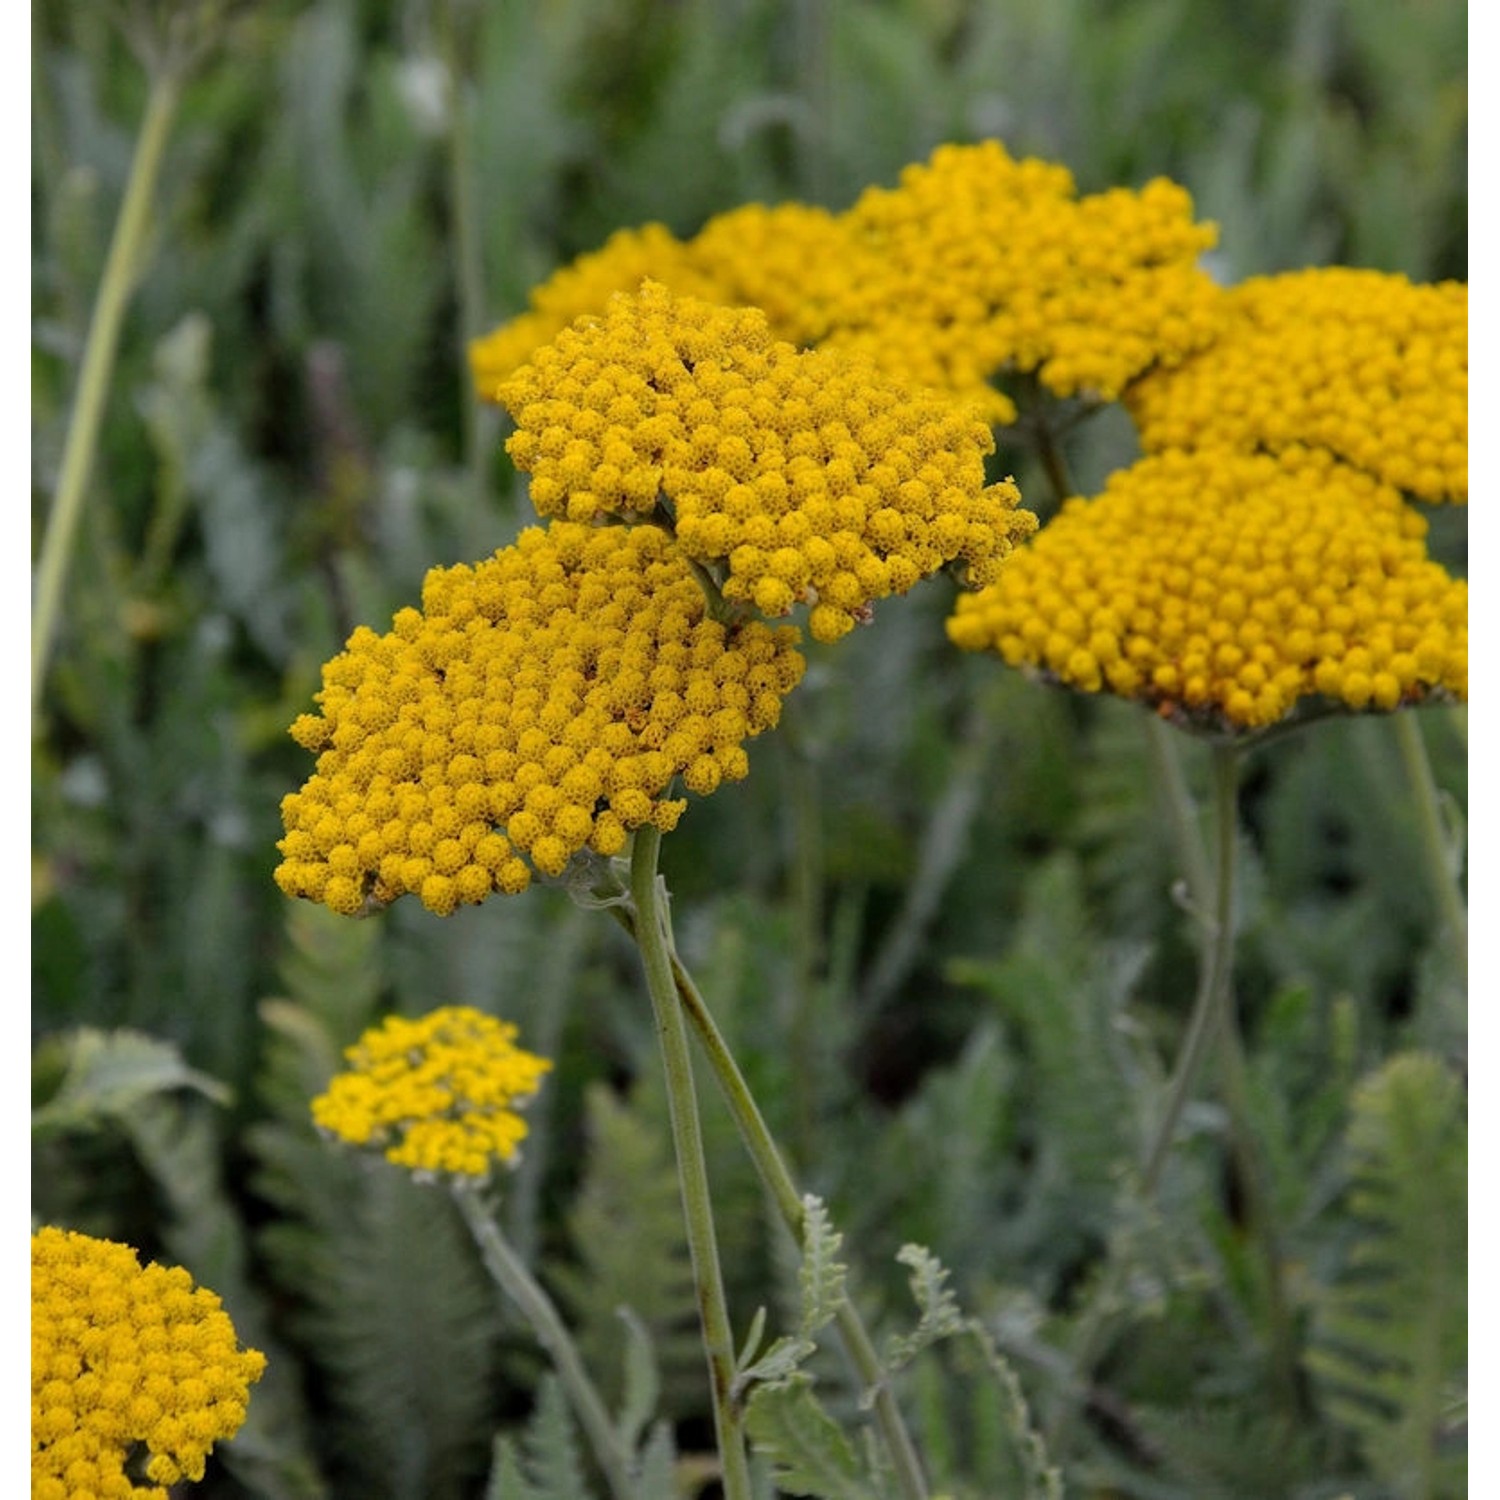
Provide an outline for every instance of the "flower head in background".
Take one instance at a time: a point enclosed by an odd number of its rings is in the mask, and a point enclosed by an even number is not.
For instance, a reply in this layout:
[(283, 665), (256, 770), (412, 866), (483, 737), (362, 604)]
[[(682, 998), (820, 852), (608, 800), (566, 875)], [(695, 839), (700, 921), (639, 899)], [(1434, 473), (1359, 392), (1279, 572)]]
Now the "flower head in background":
[(1012, 483), (985, 484), (984, 462), (994, 440), (976, 411), (935, 396), (913, 394), (881, 378), (863, 361), (777, 342), (760, 311), (712, 306), (648, 282), (636, 296), (616, 295), (603, 318), (578, 320), (497, 389), (518, 427), (507, 446), (519, 469), (532, 473), (531, 497), (539, 512), (584, 521), (652, 518), (662, 503), (684, 555), (722, 574), (722, 595), (774, 618), (806, 601), (815, 639), (837, 640), (881, 598), (901, 593), (949, 563), (960, 562), (974, 585), (992, 581), (1015, 541), (1035, 527)]
[(1163, 178), (1137, 191), (1118, 189), (1079, 199), (1067, 169), (1035, 159), (1014, 160), (997, 141), (939, 147), (927, 163), (906, 167), (895, 189), (869, 188), (845, 218), (850, 234), (861, 243), (863, 275), (852, 288), (827, 345), (863, 349), (895, 376), (983, 401), (993, 421), (1013, 420), (1014, 405), (988, 384), (997, 374), (1033, 372), (1054, 395), (1117, 400), (1130, 382), (1155, 366), (1174, 364), (1211, 341), (1218, 326), (1221, 292), (1196, 262), (1217, 237), (1214, 225), (1193, 222), (1189, 193)]
[[(201, 1481), (212, 1444), (233, 1435), (245, 1421), (250, 1387), (264, 1373), (264, 1355), (240, 1347), (232, 1324), (215, 1293), (194, 1286), (187, 1271), (148, 1263), (143, 1269), (131, 1247), (48, 1226), (32, 1236), (32, 1494), (35, 1500), (74, 1500), (83, 1495), (166, 1499), (167, 1488), (183, 1480)], [(141, 1444), (147, 1452), (146, 1487), (136, 1486), (126, 1474), (126, 1462)]]
[(686, 803), (663, 795), (675, 777), (700, 796), (749, 771), (743, 742), (777, 723), (782, 702), (805, 670), (794, 629), (751, 620), (726, 625), (709, 617), (705, 595), (680, 548), (657, 526), (591, 528), (564, 522), (524, 531), (515, 543), (478, 565), (435, 569), (426, 576), (421, 609), (403, 609), (384, 636), (362, 627), (324, 671), (319, 714), (299, 717), (292, 736), (318, 755), (316, 772), (281, 808), (286, 831), (276, 878), (282, 890), (351, 915), (413, 892), (434, 913), (527, 888), (535, 873), (557, 877), (585, 847), (604, 857), (621, 852), (628, 831), (648, 821), (665, 830), (674, 826)]
[(1151, 374), (1134, 386), (1126, 399), (1147, 451), (1224, 446), (1277, 452), (1293, 444), (1320, 448), (1423, 501), (1467, 500), (1468, 291), (1460, 282), (1415, 286), (1403, 275), (1336, 267), (1252, 279), (1225, 294), (1225, 329), (1211, 348), (1175, 368)]
[(845, 213), (799, 203), (749, 204), (714, 217), (691, 240), (677, 240), (658, 224), (619, 232), (601, 249), (561, 268), (531, 295), (531, 308), (470, 347), (477, 386), (484, 399), (497, 400), (499, 383), (578, 316), (603, 314), (612, 292), (634, 293), (645, 277), (709, 302), (762, 309), (774, 336), (802, 347), (822, 345), (860, 352), (890, 379), (976, 404), (991, 424), (1014, 420), (1015, 404), (990, 382), (1001, 374), (1034, 372), (1053, 393), (1114, 400), (1147, 369), (1172, 365), (1212, 340), (1220, 318), (1220, 291), (1196, 263), (1216, 239), (1213, 225), (1194, 223), (1188, 193), (1162, 178), (1137, 191), (1119, 189), (1079, 199), (1067, 168), (1032, 158), (1015, 160), (994, 140), (939, 147), (928, 161), (905, 168), (897, 188), (871, 188)]
[(1070, 687), (1140, 699), (1178, 720), (1229, 733), (1263, 728), (1289, 715), (1303, 697), (1320, 695), (1350, 710), (1390, 710), (1432, 697), (1463, 699), (1467, 692), (1467, 586), (1426, 555), (1426, 522), (1394, 489), (1318, 450), (1292, 449), (1277, 457), (1221, 449), (1164, 453), (1116, 473), (1097, 499), (1073, 499), (1010, 564), (995, 587), (960, 599), (947, 628), (954, 643), (967, 650), (997, 650), (1010, 665), (1040, 669)]
[(312, 1101), (312, 1117), (317, 1126), (350, 1145), (379, 1150), (390, 1161), (415, 1172), (483, 1179), (495, 1165), (514, 1166), (528, 1126), (518, 1111), (533, 1097), (552, 1062), (515, 1046), (516, 1027), (469, 1006), (448, 1006), (414, 1020), (391, 1015), (345, 1051), (349, 1069), (333, 1077), (327, 1091)]

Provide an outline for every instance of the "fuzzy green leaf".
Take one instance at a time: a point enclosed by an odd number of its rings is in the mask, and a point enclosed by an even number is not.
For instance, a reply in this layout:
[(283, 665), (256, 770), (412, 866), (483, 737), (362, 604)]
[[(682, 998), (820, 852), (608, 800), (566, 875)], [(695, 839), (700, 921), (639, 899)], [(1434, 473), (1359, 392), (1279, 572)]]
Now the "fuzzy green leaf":
[(799, 1373), (778, 1384), (757, 1386), (746, 1408), (746, 1427), (757, 1449), (772, 1459), (775, 1484), (790, 1494), (830, 1500), (869, 1500), (871, 1492), (851, 1444), (814, 1395), (811, 1378)]
[(49, 1039), (37, 1061), (38, 1072), (61, 1071), (61, 1080), (47, 1102), (33, 1112), (33, 1131), (46, 1133), (86, 1127), (124, 1114), (150, 1096), (184, 1088), (193, 1089), (224, 1106), (230, 1102), (230, 1091), (219, 1081), (186, 1065), (176, 1045), (134, 1031), (82, 1028), (63, 1037)]

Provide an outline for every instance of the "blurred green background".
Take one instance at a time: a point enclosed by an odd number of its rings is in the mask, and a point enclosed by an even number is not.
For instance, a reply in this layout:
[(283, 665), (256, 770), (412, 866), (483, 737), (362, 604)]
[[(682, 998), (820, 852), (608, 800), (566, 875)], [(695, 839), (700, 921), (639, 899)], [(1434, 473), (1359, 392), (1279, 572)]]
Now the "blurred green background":
[[(1084, 192), (1169, 174), (1222, 229), (1210, 266), (1222, 280), (1323, 262), (1466, 279), (1466, 8), (1455, 0), (914, 0), (853, 4), (269, 0), (239, 6), (183, 98), (123, 339), (33, 758), (33, 1010), (39, 1099), (54, 1098), (77, 1027), (132, 1028), (177, 1047), (184, 1065), (232, 1091), (151, 1090), (52, 1127), (37, 1140), (35, 1214), (189, 1264), (273, 1360), (245, 1435), (209, 1477), (214, 1495), (479, 1495), (492, 1432), (527, 1415), (541, 1363), (484, 1283), (459, 1229), (422, 1191), (339, 1159), (315, 1141), (305, 1108), (344, 1045), (380, 1011), (473, 1002), (520, 1022), (524, 1044), (559, 1057), (506, 1218), (609, 1372), (620, 1358), (616, 1304), (630, 1300), (653, 1329), (681, 1445), (708, 1443), (647, 1003), (612, 925), (543, 889), (437, 920), (405, 903), (361, 925), (290, 907), (271, 883), (280, 800), (310, 769), (285, 732), (355, 623), (382, 628), (433, 566), (487, 555), (530, 518), (495, 415), (472, 405), (464, 339), (521, 310), (530, 286), (619, 227), (658, 219), (684, 235), (739, 202), (795, 197), (840, 208), (944, 141), (985, 137), (1067, 164)], [(1247, 770), (1240, 993), (1306, 1366), (1291, 1399), (1265, 1381), (1263, 1304), (1217, 1114), (1203, 1105), (1154, 1225), (1126, 1222), (1119, 1188), (1192, 998), (1196, 962), (1137, 712), (1060, 693), (947, 647), (943, 581), (882, 607), (873, 627), (811, 659), (782, 729), (753, 746), (751, 779), (693, 807), (663, 853), (681, 942), (781, 1136), (858, 1250), (875, 1316), (906, 1316), (896, 1248), (917, 1239), (945, 1258), (966, 1306), (986, 1317), (1044, 1418), (1064, 1388), (1080, 1306), (1111, 1256), (1134, 1268), (1089, 1414), (1056, 1452), (1074, 1495), (1380, 1497), (1461, 1492), (1462, 1358), (1442, 1362), (1441, 1418), (1358, 1400), (1316, 1360), (1359, 1232), (1347, 1202), (1355, 1088), (1405, 1048), (1463, 1065), (1464, 990), (1441, 955), (1398, 754), (1381, 721), (1327, 723), (1256, 756)], [(33, 521), (46, 517), (96, 288), (148, 89), (142, 68), (93, 0), (52, 0), (33, 9)], [(783, 1307), (790, 1266), (725, 1119), (708, 1118), (737, 1327), (760, 1301)], [(948, 1419), (955, 1493), (1002, 1483), (982, 1413), (957, 1413), (937, 1371), (911, 1397), (934, 1432)], [(1108, 412), (1073, 437), (1069, 457), (1085, 490), (1133, 454), (1128, 422)], [(1438, 710), (1422, 724), (1456, 820), (1466, 799), (1464, 718)], [(1420, 1335), (1451, 1351), (1463, 1269), (1432, 1251), (1420, 1269), (1442, 1287)], [(1434, 550), (1463, 566), (1463, 515), (1434, 516)], [(996, 461), (1044, 511), (1041, 475), (1004, 450)], [(1429, 1103), (1427, 1144), (1451, 1145), (1451, 1103)], [(1411, 1443), (1440, 1457), (1413, 1481)]]

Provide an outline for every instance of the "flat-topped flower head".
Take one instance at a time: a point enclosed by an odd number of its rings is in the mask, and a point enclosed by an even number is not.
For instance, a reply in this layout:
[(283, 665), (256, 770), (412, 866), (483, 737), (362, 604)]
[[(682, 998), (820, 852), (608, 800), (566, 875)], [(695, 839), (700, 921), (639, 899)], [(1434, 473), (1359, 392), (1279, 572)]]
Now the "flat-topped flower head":
[(312, 1119), (320, 1128), (349, 1145), (379, 1150), (389, 1161), (418, 1173), (484, 1179), (496, 1165), (515, 1166), (528, 1126), (519, 1111), (533, 1097), (552, 1062), (515, 1046), (517, 1027), (469, 1006), (446, 1006), (416, 1020), (393, 1016), (366, 1032), (345, 1053), (349, 1068), (332, 1079), (327, 1091), (312, 1101)]
[[(166, 1499), (169, 1486), (202, 1479), (212, 1444), (235, 1435), (245, 1420), (250, 1386), (262, 1376), (266, 1360), (260, 1352), (241, 1348), (233, 1325), (214, 1292), (195, 1287), (187, 1271), (151, 1263), (143, 1267), (131, 1246), (46, 1226), (32, 1236), (32, 1500), (76, 1500), (85, 1496)], [(147, 1484), (137, 1485), (127, 1473), (127, 1462), (143, 1446)]]
[(1217, 236), (1213, 225), (1193, 222), (1190, 195), (1163, 178), (1137, 191), (1118, 189), (1079, 200), (1067, 169), (1034, 159), (1016, 160), (995, 140), (939, 147), (927, 163), (906, 168), (897, 187), (869, 189), (846, 216), (848, 232), (861, 244), (860, 273), (825, 344), (862, 349), (888, 372), (917, 384), (948, 389), (983, 403), (992, 421), (1013, 420), (1014, 405), (988, 384), (998, 374), (1034, 372), (1052, 393), (1116, 400), (1132, 381), (1157, 364), (1170, 365), (1211, 341), (1218, 323), (1220, 292), (1196, 262)]
[(1318, 447), (1425, 502), (1467, 500), (1468, 292), (1462, 283), (1414, 285), (1404, 276), (1360, 269), (1328, 268), (1255, 278), (1226, 294), (1225, 328), (1211, 348), (1173, 369), (1153, 373), (1133, 387), (1127, 400), (1147, 450), (1224, 446), (1277, 451), (1294, 444)]
[(507, 446), (518, 467), (532, 475), (531, 496), (540, 513), (582, 520), (668, 518), (684, 554), (720, 575), (723, 595), (775, 618), (806, 602), (814, 637), (835, 640), (868, 614), (870, 605), (955, 562), (975, 586), (992, 581), (1016, 540), (1035, 527), (1012, 482), (985, 484), (984, 458), (995, 446), (988, 426), (975, 410), (929, 394), (912, 393), (881, 378), (863, 361), (820, 351), (802, 352), (772, 337), (763, 313), (675, 297), (664, 287), (648, 282), (637, 295), (616, 295), (602, 319), (581, 319), (498, 388), (518, 427)]
[(1071, 687), (1141, 699), (1180, 723), (1228, 733), (1262, 728), (1288, 716), (1302, 698), (1321, 695), (1351, 710), (1391, 710), (1431, 698), (1465, 699), (1467, 692), (1467, 588), (1425, 553), (1426, 522), (1395, 490), (1317, 450), (1291, 449), (1277, 457), (1220, 449), (1155, 455), (1113, 475), (1102, 496), (1073, 500), (1013, 559), (995, 587), (959, 600), (947, 632), (962, 649), (998, 651), (1010, 665), (1034, 668)]
[(621, 852), (629, 830), (649, 822), (665, 831), (674, 826), (686, 803), (666, 795), (674, 777), (699, 796), (748, 774), (745, 741), (776, 724), (783, 699), (804, 673), (796, 629), (751, 619), (729, 625), (709, 617), (704, 593), (678, 545), (657, 526), (592, 528), (563, 522), (524, 531), (515, 543), (477, 565), (434, 569), (426, 576), (421, 609), (402, 609), (384, 636), (362, 626), (324, 670), (319, 713), (300, 716), (290, 731), (300, 745), (319, 754), (314, 776), (281, 804), (285, 829), (276, 879), (283, 891), (353, 915), (414, 892), (428, 909), (446, 916), (460, 903), (525, 890), (535, 874), (558, 877), (585, 848), (605, 857)]

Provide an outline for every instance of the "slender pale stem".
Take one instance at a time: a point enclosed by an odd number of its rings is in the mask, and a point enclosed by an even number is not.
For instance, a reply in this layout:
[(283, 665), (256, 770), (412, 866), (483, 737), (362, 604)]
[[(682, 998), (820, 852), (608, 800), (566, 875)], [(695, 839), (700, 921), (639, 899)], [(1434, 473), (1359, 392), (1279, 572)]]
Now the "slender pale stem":
[(132, 294), (149, 223), (150, 207), (180, 95), (182, 79), (175, 70), (164, 67), (155, 71), (125, 191), (91, 318), (73, 410), (66, 436), (56, 493), (48, 518), (37, 568), (32, 614), (32, 718), (34, 726), (48, 665), (58, 628), (66, 578), (84, 505), (117, 350), (123, 315)]
[[(1231, 1024), (1232, 989), (1230, 984), (1234, 946), (1234, 917), (1238, 807), (1238, 752), (1232, 744), (1214, 746), (1216, 857), (1212, 880), (1212, 901), (1199, 912), (1207, 935), (1193, 1011), (1155, 1131), (1146, 1150), (1141, 1177), (1141, 1196), (1148, 1204), (1155, 1199), (1180, 1120), (1220, 1026)], [(1112, 1302), (1120, 1294), (1118, 1262), (1107, 1271), (1104, 1284), (1082, 1322), (1075, 1358), (1072, 1388), (1060, 1403), (1046, 1432), (1048, 1445), (1059, 1451), (1102, 1352)]]
[[(802, 1197), (741, 1070), (690, 973), (673, 950), (669, 958), (678, 1000), (692, 1025), (743, 1142), (766, 1189), (789, 1232), (800, 1244), (804, 1230), (804, 1207)], [(893, 1394), (884, 1379), (874, 1343), (853, 1303), (845, 1296), (838, 1306), (835, 1322), (859, 1381), (873, 1394), (873, 1413), (890, 1457), (903, 1500), (927, 1500), (928, 1491), (917, 1454)], [(618, 920), (634, 935), (634, 919), (619, 907), (611, 908)]]
[[(697, 1035), (744, 1143), (765, 1186), (789, 1231), (801, 1243), (804, 1225), (804, 1208), (802, 1199), (744, 1077), (688, 971), (674, 954), (671, 961), (678, 996)], [(873, 1396), (873, 1410), (904, 1500), (926, 1500), (928, 1492), (916, 1451), (889, 1385), (885, 1382), (875, 1346), (852, 1302), (845, 1296), (838, 1305), (835, 1321), (859, 1380)]]
[(1231, 744), (1213, 747), (1217, 845), (1212, 906), (1201, 910), (1200, 919), (1205, 925), (1207, 940), (1192, 1017), (1161, 1118), (1147, 1154), (1142, 1181), (1146, 1196), (1153, 1198), (1182, 1113), (1220, 1023), (1233, 1023), (1229, 1013), (1232, 997), (1230, 982), (1234, 944), (1233, 913), (1235, 889), (1237, 826), (1237, 752)]
[(631, 862), (631, 896), (636, 918), (634, 932), (650, 991), (662, 1053), (680, 1185), (710, 1377), (725, 1500), (752, 1500), (742, 1416), (732, 1399), (735, 1353), (714, 1230), (705, 1155), (692, 1074), (687, 1034), (679, 1004), (656, 873), (661, 832), (647, 824), (636, 831)]
[(1466, 986), (1468, 979), (1468, 938), (1466, 905), (1459, 885), (1457, 869), (1449, 850), (1440, 799), (1421, 727), (1413, 710), (1399, 710), (1392, 716), (1397, 744), (1412, 792), (1423, 859), (1423, 867), (1457, 970)]
[(467, 1185), (454, 1185), (451, 1191), (478, 1246), (485, 1265), (500, 1288), (512, 1300), (550, 1356), (584, 1430), (615, 1500), (633, 1500), (629, 1457), (599, 1393), (592, 1382), (575, 1345), (552, 1300), (516, 1254), (478, 1192)]

